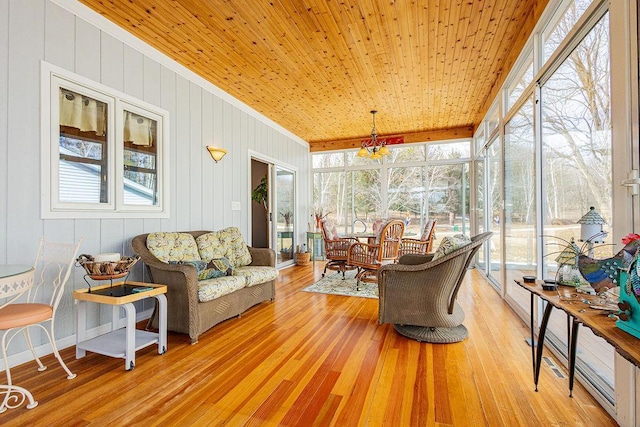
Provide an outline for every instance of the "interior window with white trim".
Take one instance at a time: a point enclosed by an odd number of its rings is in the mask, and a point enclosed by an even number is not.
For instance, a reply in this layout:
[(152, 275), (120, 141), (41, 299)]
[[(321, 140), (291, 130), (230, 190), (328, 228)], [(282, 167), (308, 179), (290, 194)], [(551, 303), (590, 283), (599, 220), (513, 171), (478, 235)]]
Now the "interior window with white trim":
[(45, 92), (51, 95), (43, 119), (49, 123), (48, 136), (43, 131), (43, 201), (42, 218), (73, 218), (130, 217), (135, 213), (144, 213), (145, 217), (168, 217), (168, 204), (164, 189), (168, 190), (167, 180), (168, 150), (164, 149), (168, 112), (78, 76), (74, 78), (51, 71), (43, 71), (43, 83), (50, 85)]

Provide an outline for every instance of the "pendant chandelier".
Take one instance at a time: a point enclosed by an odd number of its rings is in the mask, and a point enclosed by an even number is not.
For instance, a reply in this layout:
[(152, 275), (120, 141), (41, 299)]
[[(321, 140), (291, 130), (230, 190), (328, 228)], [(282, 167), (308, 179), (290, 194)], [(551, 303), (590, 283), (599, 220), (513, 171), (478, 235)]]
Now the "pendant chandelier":
[(372, 159), (379, 159), (385, 156), (391, 154), (386, 146), (386, 139), (378, 140), (375, 124), (375, 115), (377, 111), (372, 109), (371, 113), (373, 117), (373, 125), (371, 133), (371, 139), (362, 141), (361, 147), (357, 154), (358, 157), (368, 157)]

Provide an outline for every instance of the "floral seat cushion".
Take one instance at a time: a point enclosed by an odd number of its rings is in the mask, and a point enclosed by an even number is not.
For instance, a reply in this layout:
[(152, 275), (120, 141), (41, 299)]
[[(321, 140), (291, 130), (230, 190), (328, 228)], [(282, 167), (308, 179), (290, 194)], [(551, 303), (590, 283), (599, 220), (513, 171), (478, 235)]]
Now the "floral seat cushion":
[(192, 235), (187, 233), (171, 232), (157, 232), (148, 234), (146, 243), (147, 247), (152, 254), (161, 261), (167, 263), (170, 261), (188, 261), (201, 260), (196, 241)]
[(229, 227), (219, 231), (215, 231), (201, 235), (196, 239), (197, 247), (201, 259), (207, 262), (211, 261), (212, 259), (227, 258), (235, 268), (237, 267), (249, 265), (252, 261), (251, 255), (244, 240), (242, 235), (237, 227)]
[(234, 272), (234, 276), (241, 276), (245, 278), (247, 287), (267, 282), (275, 279), (278, 275), (278, 270), (272, 267), (268, 266), (244, 266), (242, 267), (237, 267)]
[(207, 302), (228, 294), (245, 287), (246, 281), (245, 277), (241, 276), (224, 276), (201, 281), (198, 282), (198, 298), (199, 302)]
[(332, 221), (328, 220), (322, 220), (322, 225), (324, 229), (326, 238), (329, 240), (336, 240), (340, 239), (340, 237), (338, 233), (336, 224)]

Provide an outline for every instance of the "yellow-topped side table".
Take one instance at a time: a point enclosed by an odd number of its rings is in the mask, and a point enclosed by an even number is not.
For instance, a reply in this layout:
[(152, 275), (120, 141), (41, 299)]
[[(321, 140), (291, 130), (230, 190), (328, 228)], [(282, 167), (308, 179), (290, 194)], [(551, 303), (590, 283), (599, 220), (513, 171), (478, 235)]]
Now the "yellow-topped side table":
[[(167, 349), (167, 300), (165, 294), (167, 290), (166, 285), (127, 281), (116, 283), (112, 285), (103, 285), (74, 291), (74, 298), (77, 304), (76, 358), (83, 358), (88, 351), (113, 357), (125, 359), (125, 370), (132, 370), (135, 366), (135, 352), (152, 344), (158, 344), (158, 354), (164, 354)], [(86, 306), (88, 302), (113, 305), (111, 332), (90, 339), (86, 339)], [(135, 329), (136, 312), (133, 302), (151, 297), (155, 297), (158, 302), (159, 324), (158, 333)], [(124, 309), (126, 316), (126, 325), (123, 329), (119, 327), (119, 313), (120, 307)]]

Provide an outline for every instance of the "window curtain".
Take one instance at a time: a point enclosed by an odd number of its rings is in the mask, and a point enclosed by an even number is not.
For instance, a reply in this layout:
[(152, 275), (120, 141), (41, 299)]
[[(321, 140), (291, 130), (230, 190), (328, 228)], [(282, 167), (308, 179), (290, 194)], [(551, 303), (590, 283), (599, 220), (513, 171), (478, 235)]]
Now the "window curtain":
[(153, 141), (153, 131), (152, 126), (154, 121), (148, 118), (126, 111), (124, 111), (124, 142), (130, 142), (135, 145), (150, 147)]
[(102, 136), (106, 134), (106, 104), (102, 102), (62, 88), (61, 87), (59, 97), (60, 101), (60, 125), (70, 127), (76, 128), (84, 132), (95, 132), (97, 136)]

